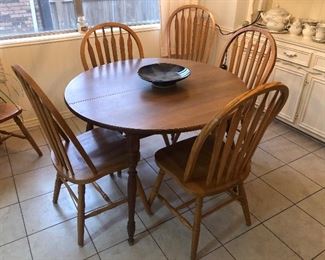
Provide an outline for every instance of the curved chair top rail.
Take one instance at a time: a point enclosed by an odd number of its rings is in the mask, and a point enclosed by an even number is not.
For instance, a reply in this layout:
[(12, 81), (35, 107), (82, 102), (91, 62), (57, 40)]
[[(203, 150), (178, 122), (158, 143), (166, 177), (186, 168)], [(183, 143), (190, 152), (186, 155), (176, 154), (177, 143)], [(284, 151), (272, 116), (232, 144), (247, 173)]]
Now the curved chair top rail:
[[(113, 22), (107, 22), (105, 23), (99, 24), (89, 29), (84, 36), (80, 48), (80, 57), (85, 71), (92, 67), (92, 68), (97, 66), (120, 60), (130, 59), (134, 59), (134, 51), (137, 49), (138, 57), (143, 58), (144, 56), (143, 48), (139, 38), (131, 28), (124, 24)], [(137, 48), (135, 49), (134, 46), (134, 41)]]
[(276, 61), (277, 52), (276, 43), (272, 35), (267, 30), (252, 26), (248, 26), (241, 29), (234, 33), (224, 49), (222, 57), (219, 66), (226, 69), (237, 76), (244, 81), (248, 89), (251, 89), (259, 85), (266, 83), (272, 71)]
[(215, 19), (212, 13), (205, 7), (198, 5), (185, 5), (175, 10), (168, 19), (166, 26), (168, 57), (198, 61), (207, 63), (213, 42), (216, 34), (215, 27)]

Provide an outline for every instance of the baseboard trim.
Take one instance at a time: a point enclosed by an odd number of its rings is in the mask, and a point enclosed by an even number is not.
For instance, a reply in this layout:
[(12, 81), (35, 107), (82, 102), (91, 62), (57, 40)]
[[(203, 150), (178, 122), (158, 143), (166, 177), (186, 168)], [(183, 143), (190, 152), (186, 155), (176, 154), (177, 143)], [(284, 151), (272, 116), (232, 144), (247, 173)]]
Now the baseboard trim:
[[(37, 118), (37, 117), (30, 118), (25, 120), (23, 116), (23, 122), (26, 128), (29, 128), (38, 127), (40, 124)], [(0, 125), (0, 130), (13, 131), (19, 130), (18, 126), (17, 126), (13, 120), (10, 120), (8, 123)], [(67, 119), (73, 117), (75, 116), (68, 110), (67, 110), (60, 112), (60, 113), (64, 119)]]

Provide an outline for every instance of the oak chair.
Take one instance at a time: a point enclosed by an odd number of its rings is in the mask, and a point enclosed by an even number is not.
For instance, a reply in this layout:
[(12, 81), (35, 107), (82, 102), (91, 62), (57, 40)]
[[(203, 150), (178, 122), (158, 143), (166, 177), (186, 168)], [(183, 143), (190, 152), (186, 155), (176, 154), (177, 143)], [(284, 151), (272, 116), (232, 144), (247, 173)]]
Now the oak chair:
[[(120, 60), (133, 59), (134, 57), (143, 58), (144, 56), (143, 48), (140, 40), (134, 31), (126, 25), (120, 23), (110, 22), (99, 24), (89, 29), (84, 36), (80, 48), (80, 57), (85, 71), (95, 67)], [(93, 128), (93, 124), (87, 123), (86, 129), (87, 131)], [(133, 48), (134, 45), (138, 48)], [(134, 53), (135, 50), (138, 53)]]
[[(198, 136), (171, 145), (156, 152), (155, 159), (160, 171), (149, 198), (149, 206), (157, 196), (183, 223), (192, 230), (192, 236), (191, 259), (196, 259), (200, 230), (201, 219), (231, 202), (238, 200), (241, 204), (247, 225), (251, 225), (249, 210), (243, 182), (249, 174), (251, 158), (266, 129), (276, 115), (280, 112), (288, 97), (288, 88), (280, 83), (272, 83), (258, 86), (253, 90), (245, 93), (232, 101), (209, 123), (204, 127)], [(195, 198), (174, 208), (158, 191), (165, 174), (171, 175), (186, 192), (192, 194)], [(202, 198), (224, 192), (229, 193), (229, 197), (224, 201), (202, 213)], [(179, 213), (179, 210), (192, 204), (195, 203), (195, 216), (193, 225)], [(259, 97), (263, 101), (257, 106), (256, 101)], [(240, 132), (236, 131), (238, 127), (242, 128)]]
[(14, 132), (9, 132), (4, 130), (0, 130), (0, 134), (4, 135), (4, 137), (0, 137), (0, 144), (1, 144), (7, 139), (11, 137), (15, 137), (23, 139), (27, 139), (39, 156), (42, 156), (42, 153), (35, 141), (26, 128), (19, 117), (22, 113), (22, 108), (16, 105), (9, 103), (0, 103), (0, 123), (6, 122), (7, 121), (13, 119), (19, 128), (21, 130), (22, 134), (12, 133)]
[[(60, 191), (61, 185), (65, 185), (75, 203), (78, 212), (77, 216), (78, 228), (78, 244), (83, 246), (84, 242), (84, 227), (85, 219), (99, 214), (105, 211), (125, 203), (127, 199), (123, 198), (113, 202), (95, 181), (114, 172), (127, 168), (129, 164), (128, 152), (126, 138), (118, 132), (109, 130), (102, 128), (96, 128), (79, 135), (76, 137), (53, 104), (33, 79), (18, 65), (14, 65), (12, 68), (20, 81), (35, 111), (47, 138), (51, 148), (51, 157), (53, 164), (57, 171), (53, 197), (53, 203), (57, 203)], [(92, 184), (108, 204), (85, 213), (85, 192), (86, 184)], [(148, 213), (150, 212), (140, 180), (137, 180), (138, 191)], [(68, 182), (75, 183), (78, 187), (78, 195), (76, 195), (68, 184)]]
[(195, 5), (186, 5), (177, 9), (172, 13), (167, 22), (166, 27), (167, 45), (168, 57), (173, 58), (190, 60), (207, 63), (211, 52), (211, 47), (216, 34), (215, 25), (215, 20), (211, 12), (203, 6)]
[(266, 83), (272, 71), (276, 61), (277, 52), (276, 43), (272, 35), (266, 30), (252, 26), (245, 27), (234, 33), (224, 49), (223, 54), (219, 66), (223, 68), (237, 76), (246, 83), (248, 89), (252, 89), (259, 85)]
[[(89, 29), (84, 36), (80, 48), (80, 54), (83, 67), (85, 71), (86, 71), (97, 66), (106, 64), (120, 60), (132, 59), (136, 57), (143, 58), (144, 56), (143, 48), (139, 38), (133, 30), (126, 25), (120, 23), (110, 22), (99, 24)], [(134, 51), (138, 52), (135, 55)]]

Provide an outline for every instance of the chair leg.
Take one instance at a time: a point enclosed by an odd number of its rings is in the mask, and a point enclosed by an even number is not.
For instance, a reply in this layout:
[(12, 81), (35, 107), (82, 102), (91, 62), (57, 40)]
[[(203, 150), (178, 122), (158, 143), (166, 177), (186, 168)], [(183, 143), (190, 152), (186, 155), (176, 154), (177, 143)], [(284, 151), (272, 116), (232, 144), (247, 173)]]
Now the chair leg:
[(162, 136), (164, 140), (166, 146), (170, 146), (170, 142), (167, 134), (162, 134)]
[(196, 199), (195, 216), (194, 222), (192, 230), (192, 235), (191, 254), (191, 260), (193, 260), (197, 259), (197, 252), (199, 240), (200, 232), (200, 227), (202, 214), (202, 210), (203, 198), (200, 197)]
[(181, 134), (182, 133), (175, 133), (172, 137), (172, 141), (171, 139), (172, 144), (175, 144), (178, 140)]
[(36, 152), (37, 152), (39, 156), (42, 156), (42, 153), (35, 141), (23, 124), (19, 118), (20, 117), (16, 116), (13, 118), (16, 123), (26, 138), (32, 146)]
[(61, 186), (63, 183), (60, 178), (58, 174), (57, 174), (55, 182), (54, 190), (53, 199), (53, 203), (56, 204), (57, 204), (57, 202), (58, 200), (61, 187)]
[(78, 187), (78, 213), (77, 217), (78, 235), (78, 244), (81, 246), (85, 245), (84, 244), (84, 233), (85, 215), (85, 184), (79, 184)]
[(147, 198), (146, 196), (141, 182), (138, 176), (139, 175), (135, 176), (138, 178), (136, 178), (137, 184), (137, 192), (138, 192), (141, 199), (143, 203), (145, 210), (146, 211), (148, 215), (152, 215), (151, 209), (150, 208), (150, 204), (149, 206)]
[(92, 130), (94, 128), (93, 124), (92, 124), (88, 122), (87, 121), (86, 130), (87, 131)]
[(163, 179), (165, 174), (166, 173), (163, 173), (160, 169), (160, 171), (157, 177), (154, 185), (150, 193), (148, 201), (149, 206), (151, 207), (151, 206), (157, 195)]
[(249, 210), (247, 198), (243, 183), (240, 183), (238, 186), (239, 198), (243, 211), (245, 218), (246, 223), (249, 227), (251, 224), (251, 220)]

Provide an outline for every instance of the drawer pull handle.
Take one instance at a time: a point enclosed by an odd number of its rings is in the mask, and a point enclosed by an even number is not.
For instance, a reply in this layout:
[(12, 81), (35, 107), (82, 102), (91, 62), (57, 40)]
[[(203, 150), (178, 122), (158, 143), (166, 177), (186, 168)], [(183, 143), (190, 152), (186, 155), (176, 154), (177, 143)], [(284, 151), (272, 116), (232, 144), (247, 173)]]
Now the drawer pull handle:
[(298, 57), (297, 56), (297, 54), (293, 52), (289, 52), (285, 51), (283, 52), (284, 54), (285, 55), (290, 58)]

